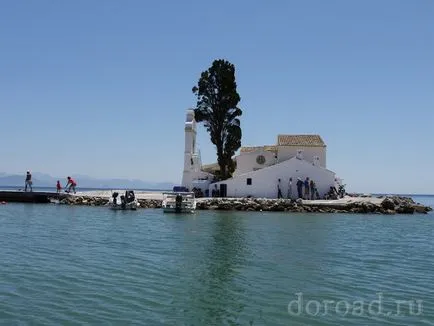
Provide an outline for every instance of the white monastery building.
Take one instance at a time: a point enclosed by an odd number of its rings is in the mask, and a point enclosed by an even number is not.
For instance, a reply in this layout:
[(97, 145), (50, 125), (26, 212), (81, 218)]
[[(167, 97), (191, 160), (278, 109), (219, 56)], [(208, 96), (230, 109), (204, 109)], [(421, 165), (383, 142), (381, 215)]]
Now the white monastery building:
[(214, 183), (213, 171), (219, 168), (217, 164), (202, 166), (200, 155), (196, 148), (196, 123), (194, 117), (194, 110), (188, 109), (185, 124), (185, 138), (184, 167), (182, 181), (182, 185), (190, 190), (194, 188), (201, 189), (206, 196), (211, 194), (213, 190), (219, 190), (221, 197), (244, 197), (267, 198), (277, 198), (279, 187), (284, 198), (297, 198), (297, 191), (296, 182), (299, 177), (303, 182), (307, 177), (315, 182), (320, 197), (322, 197), (329, 191), (330, 187), (338, 187), (340, 181), (333, 171), (328, 170), (326, 166), (326, 145), (319, 135), (278, 135), (276, 144), (272, 145), (249, 147), (241, 147), (239, 155), (235, 156), (236, 168), (232, 178)]

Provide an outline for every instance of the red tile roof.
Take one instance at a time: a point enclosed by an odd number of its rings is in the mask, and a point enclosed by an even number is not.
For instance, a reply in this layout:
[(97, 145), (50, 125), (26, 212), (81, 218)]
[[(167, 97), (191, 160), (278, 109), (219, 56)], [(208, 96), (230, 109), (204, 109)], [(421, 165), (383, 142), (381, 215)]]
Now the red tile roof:
[(326, 146), (324, 142), (320, 136), (318, 135), (278, 135), (277, 145), (280, 146), (303, 146), (322, 147)]
[(275, 152), (277, 151), (277, 147), (273, 145), (268, 145), (264, 146), (255, 146), (241, 147), (240, 152), (241, 153), (246, 153), (253, 152), (258, 150), (262, 150), (266, 151)]

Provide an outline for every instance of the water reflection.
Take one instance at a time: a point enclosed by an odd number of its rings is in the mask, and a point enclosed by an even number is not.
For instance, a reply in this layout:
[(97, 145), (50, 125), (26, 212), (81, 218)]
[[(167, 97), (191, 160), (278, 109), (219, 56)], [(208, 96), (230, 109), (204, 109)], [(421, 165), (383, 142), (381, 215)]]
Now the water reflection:
[(242, 218), (233, 214), (228, 214), (223, 212), (215, 214), (213, 227), (210, 231), (209, 244), (205, 250), (204, 264), (202, 265), (197, 282), (192, 289), (191, 297), (194, 308), (192, 313), (203, 316), (201, 321), (204, 325), (217, 324), (223, 324), (226, 322), (235, 322), (245, 305), (240, 298), (241, 287), (237, 284), (236, 279), (239, 274), (237, 268), (243, 266), (247, 255), (245, 236), (245, 231)]

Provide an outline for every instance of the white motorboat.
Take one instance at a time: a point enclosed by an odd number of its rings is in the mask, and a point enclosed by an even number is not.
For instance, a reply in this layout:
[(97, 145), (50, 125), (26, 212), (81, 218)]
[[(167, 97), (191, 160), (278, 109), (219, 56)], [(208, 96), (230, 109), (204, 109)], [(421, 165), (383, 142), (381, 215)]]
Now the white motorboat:
[(169, 213), (194, 213), (196, 209), (196, 201), (194, 192), (184, 192), (186, 191), (180, 192), (173, 191), (171, 192), (164, 192), (163, 195), (162, 207), (164, 212)]
[(120, 198), (120, 203), (118, 199), (119, 195), (119, 193), (118, 192), (114, 192), (110, 201), (109, 200), (109, 205), (110, 209), (115, 210), (136, 210), (139, 205), (139, 204), (135, 196), (134, 191), (130, 190), (126, 190), (128, 191), (125, 191), (125, 195), (121, 195)]

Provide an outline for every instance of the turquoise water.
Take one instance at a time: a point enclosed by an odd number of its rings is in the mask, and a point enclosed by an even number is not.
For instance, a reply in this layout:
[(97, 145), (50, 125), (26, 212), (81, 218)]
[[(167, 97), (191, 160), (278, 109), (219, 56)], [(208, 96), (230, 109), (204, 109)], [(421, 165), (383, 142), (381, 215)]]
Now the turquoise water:
[[(75, 207), (52, 205), (9, 204), (0, 206), (0, 325), (434, 325), (434, 214), (385, 216), (377, 215), (259, 213), (201, 211), (193, 215), (180, 216), (166, 215), (159, 210), (141, 210), (134, 212), (111, 211), (100, 207)], [(434, 197), (418, 197), (418, 201), (434, 206)]]

